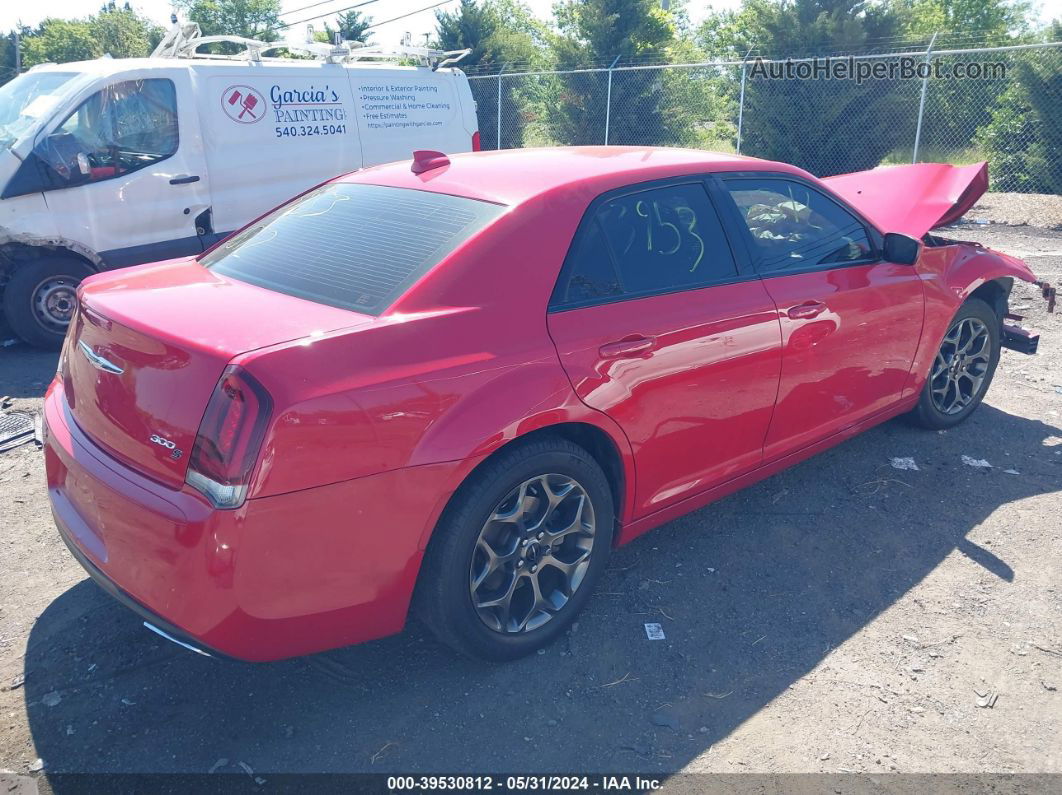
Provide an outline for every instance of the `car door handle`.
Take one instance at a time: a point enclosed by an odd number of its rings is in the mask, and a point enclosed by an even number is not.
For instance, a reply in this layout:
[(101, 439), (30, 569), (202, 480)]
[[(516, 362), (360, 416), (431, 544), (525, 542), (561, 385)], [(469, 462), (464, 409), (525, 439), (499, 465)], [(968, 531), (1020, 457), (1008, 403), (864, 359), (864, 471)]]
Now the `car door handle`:
[(599, 355), (603, 358), (617, 358), (635, 355), (652, 350), (656, 344), (656, 340), (651, 337), (634, 337), (602, 345), (599, 349)]
[(808, 319), (813, 318), (826, 311), (827, 307), (825, 303), (814, 301), (810, 301), (790, 308), (787, 312), (787, 316), (792, 319)]
[(200, 180), (200, 176), (196, 175), (180, 175), (169, 180), (169, 184), (174, 185), (188, 184), (197, 182)]

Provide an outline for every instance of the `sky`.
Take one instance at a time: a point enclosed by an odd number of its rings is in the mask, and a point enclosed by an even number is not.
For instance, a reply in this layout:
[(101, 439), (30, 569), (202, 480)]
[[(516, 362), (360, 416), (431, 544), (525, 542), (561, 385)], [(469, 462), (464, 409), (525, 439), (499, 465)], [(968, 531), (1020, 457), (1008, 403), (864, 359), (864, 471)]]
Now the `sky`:
[[(15, 0), (3, 0), (0, 4), (0, 31), (11, 30), (19, 21), (33, 27), (45, 17), (76, 18), (96, 13), (104, 0), (38, 0), (28, 6), (23, 6)], [(426, 10), (400, 20), (382, 25), (374, 31), (374, 42), (383, 45), (398, 44), (405, 32), (411, 33), (414, 44), (424, 43), (423, 34), (433, 32), (435, 25), (434, 10)], [(332, 0), (316, 6), (320, 0), (282, 0), (283, 22), (294, 23), (332, 11), (346, 8), (361, 0)], [(377, 0), (359, 10), (373, 17), (374, 22), (381, 22), (428, 6), (440, 0)], [(131, 0), (131, 5), (145, 16), (158, 22), (168, 29), (172, 6), (169, 0)], [(526, 0), (533, 13), (544, 19), (550, 19), (553, 0)], [(712, 5), (718, 9), (736, 7), (741, 0), (713, 0)], [(334, 14), (311, 21), (316, 30), (323, 30), (323, 22), (333, 20)], [(459, 0), (450, 0), (440, 9), (448, 10), (457, 6)], [(306, 27), (299, 25), (291, 29), (304, 31)], [(691, 17), (696, 21), (700, 17), (691, 10)], [(313, 8), (298, 10), (312, 4)], [(702, 6), (706, 12), (707, 3)]]

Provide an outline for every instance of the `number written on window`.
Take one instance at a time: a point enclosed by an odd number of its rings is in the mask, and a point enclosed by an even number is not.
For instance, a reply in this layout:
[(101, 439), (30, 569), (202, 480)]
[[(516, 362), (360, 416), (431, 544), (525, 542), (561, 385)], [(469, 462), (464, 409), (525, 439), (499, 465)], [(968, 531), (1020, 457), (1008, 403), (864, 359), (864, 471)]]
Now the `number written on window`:
[(620, 196), (601, 203), (584, 223), (567, 260), (553, 300), (554, 305), (577, 305), (700, 287), (733, 279), (736, 274), (735, 264), (718, 218), (702, 185), (696, 183), (647, 190)]

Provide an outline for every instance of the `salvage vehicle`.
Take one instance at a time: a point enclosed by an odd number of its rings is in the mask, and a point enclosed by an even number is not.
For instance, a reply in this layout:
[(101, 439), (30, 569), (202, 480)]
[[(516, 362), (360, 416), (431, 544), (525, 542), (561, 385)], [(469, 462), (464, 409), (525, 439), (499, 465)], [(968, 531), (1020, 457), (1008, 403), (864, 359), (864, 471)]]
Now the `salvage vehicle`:
[[(97, 60), (36, 66), (0, 88), (0, 304), (10, 330), (34, 346), (59, 349), (74, 309), (76, 284), (97, 271), (203, 252), (207, 247), (294, 195), (353, 169), (407, 157), (413, 149), (432, 147), (457, 152), (479, 148), (475, 106), (465, 73), (449, 66), (466, 54), (409, 47), (388, 49), (341, 44), (265, 42), (226, 36), (203, 37), (195, 24), (177, 25), (149, 58)], [(304, 58), (270, 57), (270, 52), (298, 50)], [(221, 57), (219, 46), (238, 53)]]
[(421, 151), (410, 161), (364, 169), (301, 195), (202, 255), (88, 277), (45, 406), (47, 480), (55, 521), (75, 557), (104, 588), (141, 615), (151, 629), (194, 650), (264, 662), (398, 633), (412, 609), (441, 640), (469, 655), (504, 661), (539, 649), (569, 628), (603, 574), (611, 548), (900, 414), (930, 429), (951, 428), (969, 417), (986, 395), (1003, 346), (1033, 353), (1039, 338), (1007, 318), (1012, 283), (1036, 278), (1022, 261), (977, 245), (935, 237), (929, 229), (958, 218), (986, 188), (986, 167), (911, 165), (820, 180), (790, 165), (743, 157), (673, 149), (596, 147), (455, 154)]

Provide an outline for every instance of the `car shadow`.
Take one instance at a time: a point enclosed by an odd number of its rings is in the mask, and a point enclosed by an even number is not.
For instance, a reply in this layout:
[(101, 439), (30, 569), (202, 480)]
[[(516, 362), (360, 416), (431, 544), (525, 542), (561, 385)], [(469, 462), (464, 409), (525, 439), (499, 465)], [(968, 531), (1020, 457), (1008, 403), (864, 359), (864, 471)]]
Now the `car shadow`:
[(34, 349), (20, 342), (10, 347), (0, 349), (0, 358), (3, 362), (5, 381), (0, 387), (0, 396), (8, 396), (14, 398), (37, 398), (43, 396), (48, 385), (52, 380), (56, 372), (59, 354), (55, 351), (45, 351)]
[[(955, 551), (1005, 584), (1016, 578), (1008, 562), (965, 536), (1002, 505), (1060, 489), (1059, 459), (1045, 442), (1062, 430), (984, 405), (963, 427), (933, 434), (893, 421), (757, 485), (650, 533), (614, 553), (607, 576), (572, 632), (541, 653), (507, 665), (488, 665), (456, 657), (415, 623), (393, 638), (292, 661), (257, 666), (204, 658), (158, 639), (89, 580), (70, 588), (49, 605), (31, 631), (25, 658), (25, 701), (35, 746), (50, 772), (231, 772), (265, 777), (274, 772), (466, 771), (470, 772), (675, 771), (723, 739), (895, 602)], [(890, 457), (914, 457), (920, 471), (899, 471), (890, 466)], [(962, 455), (993, 460), (995, 469), (977, 469), (961, 462)], [(644, 623), (660, 622), (667, 639), (648, 641)], [(50, 784), (62, 791), (65, 778), (56, 774)]]

